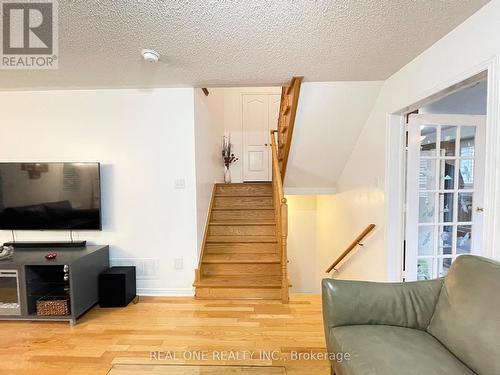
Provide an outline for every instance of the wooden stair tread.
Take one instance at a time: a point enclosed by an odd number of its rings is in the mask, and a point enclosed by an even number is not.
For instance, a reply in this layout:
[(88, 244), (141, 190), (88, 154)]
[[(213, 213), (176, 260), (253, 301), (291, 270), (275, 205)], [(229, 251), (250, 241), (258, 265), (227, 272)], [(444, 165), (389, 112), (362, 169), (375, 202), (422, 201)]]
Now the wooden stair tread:
[(222, 197), (226, 198), (230, 197), (231, 198), (243, 198), (253, 197), (257, 198), (266, 197), (272, 197), (273, 195), (272, 193), (256, 194), (255, 193), (249, 194), (222, 194), (216, 193), (214, 196), (218, 198)]
[(268, 226), (275, 225), (275, 221), (252, 221), (237, 220), (228, 222), (222, 221), (211, 221), (209, 225), (222, 226)]
[(261, 254), (278, 253), (278, 243), (243, 243), (207, 243), (205, 250), (205, 256), (212, 254), (233, 254), (248, 253), (255, 254), (257, 257)]
[(269, 210), (273, 211), (275, 209), (271, 206), (269, 207), (255, 207), (250, 208), (242, 207), (214, 207), (213, 206), (212, 211), (231, 211), (238, 210), (236, 211), (244, 210), (242, 211), (257, 210)]
[(208, 276), (204, 276), (201, 280), (194, 283), (195, 287), (225, 288), (281, 288), (282, 284), (282, 280), (281, 276)]
[(215, 184), (217, 187), (222, 186), (270, 186), (273, 184), (270, 182), (251, 182), (231, 183), (224, 183), (220, 182)]
[(214, 196), (213, 205), (212, 207), (215, 209), (222, 208), (240, 208), (247, 209), (260, 208), (273, 209), (273, 199), (272, 195), (244, 195), (240, 196), (234, 195), (223, 195), (221, 196)]
[(226, 242), (233, 243), (245, 243), (249, 242), (254, 243), (277, 243), (277, 240), (275, 236), (247, 236), (249, 235), (243, 236), (236, 235), (232, 236), (208, 236), (206, 240), (207, 243), (228, 243)]
[(257, 254), (251, 253), (239, 253), (231, 254), (225, 253), (227, 254), (206, 254), (203, 260), (203, 263), (233, 264), (235, 263), (246, 264), (259, 264), (276, 263), (280, 263), (280, 256), (276, 253), (261, 253)]
[(273, 191), (272, 185), (268, 183), (263, 184), (229, 184), (217, 185), (215, 189), (215, 196), (267, 196), (272, 195)]

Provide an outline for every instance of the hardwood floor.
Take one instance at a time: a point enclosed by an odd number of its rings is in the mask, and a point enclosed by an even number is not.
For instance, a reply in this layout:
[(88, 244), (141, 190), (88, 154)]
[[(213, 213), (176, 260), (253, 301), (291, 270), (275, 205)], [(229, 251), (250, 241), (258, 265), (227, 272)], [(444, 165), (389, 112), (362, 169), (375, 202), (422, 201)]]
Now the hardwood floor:
[[(305, 360), (313, 353), (324, 353), (325, 349), (322, 321), (320, 296), (298, 296), (292, 296), (289, 304), (283, 304), (278, 301), (265, 301), (197, 300), (193, 298), (164, 298), (142, 297), (137, 305), (130, 304), (127, 308), (103, 309), (96, 307), (88, 313), (73, 328), (66, 323), (50, 322), (0, 322), (1, 341), (0, 350), (0, 374), (33, 374), (40, 375), (79, 374), (107, 374), (113, 364), (195, 364), (212, 365), (231, 364), (261, 366), (285, 366), (288, 375), (305, 374), (329, 375), (329, 364), (323, 360)], [(152, 372), (137, 370), (137, 374)]]
[(109, 375), (134, 375), (139, 373), (147, 375), (221, 375), (219, 374), (228, 375), (286, 375), (285, 368), (281, 367), (273, 367), (225, 366), (226, 367), (215, 366), (167, 365), (114, 365)]

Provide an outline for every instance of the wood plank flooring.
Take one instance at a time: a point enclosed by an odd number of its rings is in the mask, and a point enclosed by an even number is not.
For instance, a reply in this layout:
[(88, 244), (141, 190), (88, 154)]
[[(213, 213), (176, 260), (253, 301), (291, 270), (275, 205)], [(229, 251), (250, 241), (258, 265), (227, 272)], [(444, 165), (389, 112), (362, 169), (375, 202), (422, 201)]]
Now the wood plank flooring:
[(147, 375), (218, 375), (222, 374), (225, 375), (286, 375), (285, 369), (276, 367), (253, 367), (227, 366), (223, 367), (217, 366), (197, 366), (183, 365), (179, 366), (173, 365), (115, 365), (109, 373), (109, 375), (134, 375), (139, 373)]
[[(326, 361), (304, 360), (311, 353), (324, 353), (325, 349), (322, 321), (320, 296), (293, 295), (289, 304), (273, 301), (197, 300), (193, 298), (174, 298), (142, 297), (137, 305), (130, 304), (127, 308), (103, 309), (96, 307), (87, 314), (73, 327), (61, 322), (0, 322), (1, 341), (0, 350), (0, 374), (72, 375), (107, 374), (113, 364), (176, 364), (284, 366), (288, 375), (306, 374), (329, 375), (329, 366)], [(153, 353), (162, 353), (157, 360), (151, 359)], [(151, 369), (141, 372), (138, 366), (136, 374), (151, 373)], [(202, 353), (206, 353), (208, 360), (197, 359)], [(302, 359), (296, 361), (298, 353), (302, 353)], [(254, 352), (252, 357), (241, 353)]]

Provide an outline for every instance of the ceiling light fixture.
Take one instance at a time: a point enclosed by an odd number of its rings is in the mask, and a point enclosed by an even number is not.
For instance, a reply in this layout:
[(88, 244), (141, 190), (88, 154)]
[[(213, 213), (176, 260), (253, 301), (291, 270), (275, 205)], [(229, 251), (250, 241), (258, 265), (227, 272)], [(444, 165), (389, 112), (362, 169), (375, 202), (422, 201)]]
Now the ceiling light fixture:
[(143, 49), (142, 51), (142, 55), (145, 61), (151, 63), (157, 63), (160, 59), (160, 54), (157, 52), (151, 49)]

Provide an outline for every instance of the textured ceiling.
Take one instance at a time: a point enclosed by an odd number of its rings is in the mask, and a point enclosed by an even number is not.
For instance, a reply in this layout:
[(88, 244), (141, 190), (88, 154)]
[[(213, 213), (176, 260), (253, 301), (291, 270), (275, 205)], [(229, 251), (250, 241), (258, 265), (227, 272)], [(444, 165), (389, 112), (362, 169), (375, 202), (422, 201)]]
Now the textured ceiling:
[[(0, 89), (59, 88), (90, 88), (249, 85), (280, 85), (293, 75), (304, 75), (306, 81), (379, 80), (388, 77), (479, 9), (488, 0), (275, 0), (65, 0), (59, 0), (59, 69), (55, 71), (0, 71)], [(153, 48), (162, 54), (162, 61), (154, 66), (141, 61), (140, 51), (144, 48)]]

